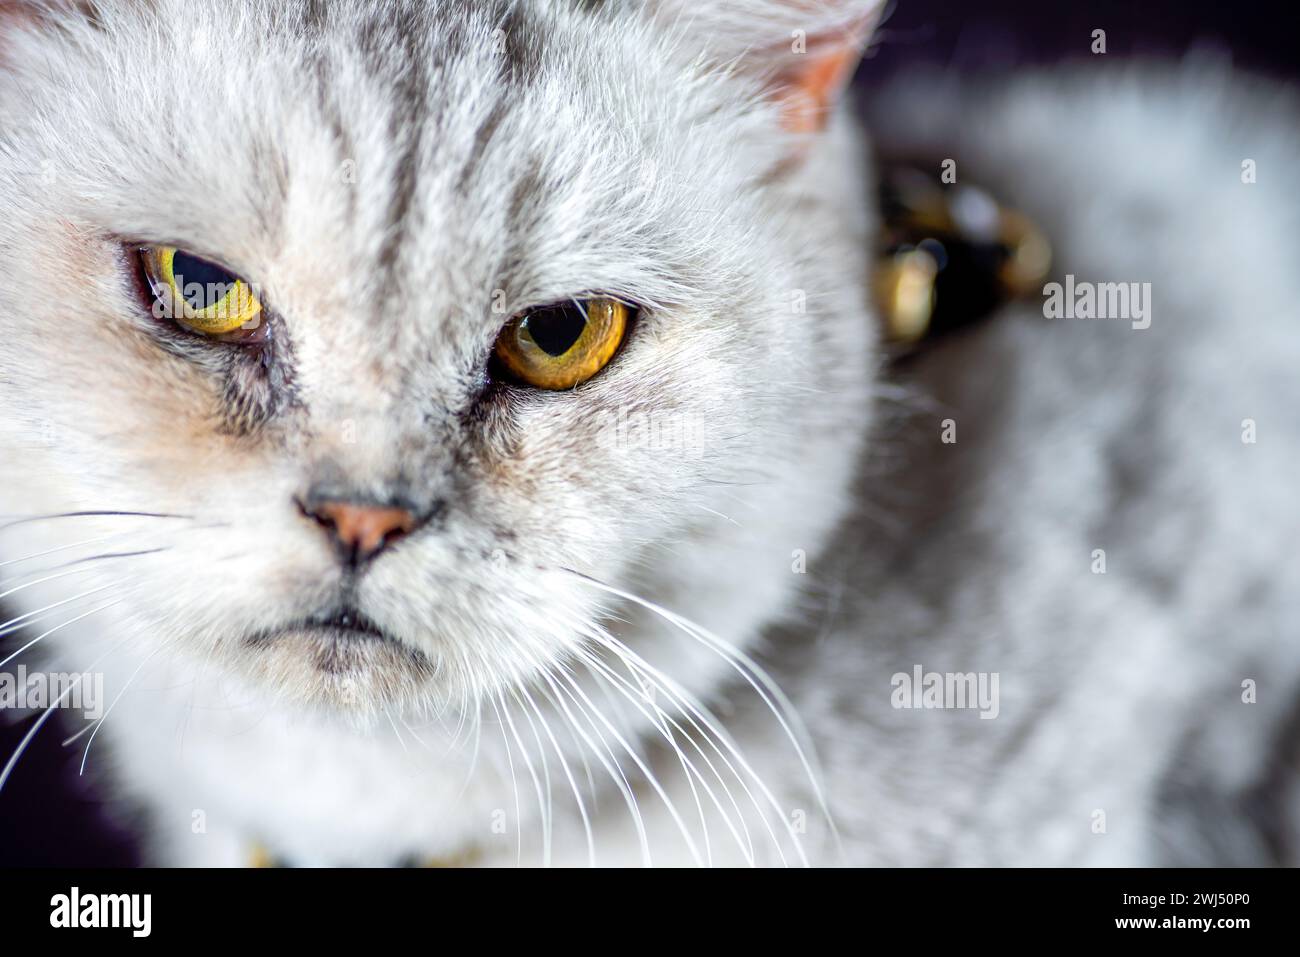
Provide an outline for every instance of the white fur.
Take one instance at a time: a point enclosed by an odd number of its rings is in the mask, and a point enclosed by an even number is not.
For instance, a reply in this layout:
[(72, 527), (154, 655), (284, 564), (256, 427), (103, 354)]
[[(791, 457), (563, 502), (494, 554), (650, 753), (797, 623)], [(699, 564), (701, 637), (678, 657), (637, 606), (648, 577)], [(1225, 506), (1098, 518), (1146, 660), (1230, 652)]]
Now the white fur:
[[(841, 130), (766, 189), (754, 182), (797, 151), (757, 86), (687, 46), (692, 32), (619, 12), (617, 30), (559, 4), (526, 6), (552, 44), (543, 69), (525, 89), (506, 89), (492, 15), (429, 5), (414, 23), (431, 65), (410, 230), (394, 283), (377, 285), (408, 122), (393, 91), (408, 69), (366, 53), (356, 28), (374, 13), (340, 7), (322, 47), (301, 40), (269, 6), (186, 5), (173, 11), (106, 12), (94, 28), (70, 14), (59, 36), (7, 29), (4, 273), (5, 510), (22, 516), (85, 509), (157, 510), (193, 518), (39, 520), (4, 531), (7, 558), (122, 531), (138, 556), (103, 561), (11, 597), (22, 612), (103, 584), (120, 603), (60, 630), (47, 645), (67, 667), (105, 669), (110, 697), (130, 685), (103, 726), (121, 788), (149, 804), (163, 860), (227, 860), (241, 842), (205, 839), (224, 831), (299, 862), (381, 861), (479, 848), (519, 853), (490, 829), (496, 809), (508, 812), (509, 835), (538, 826), (532, 774), (542, 775), (530, 704), (557, 693), (537, 672), (574, 667), (607, 717), (577, 734), (548, 706), (569, 760), (609, 739), (608, 761), (641, 776), (612, 731), (637, 750), (654, 738), (642, 705), (605, 699), (572, 659), (605, 625), (692, 692), (708, 694), (727, 670), (717, 655), (653, 617), (624, 626), (613, 615), (621, 603), (564, 568), (649, 596), (742, 643), (790, 600), (789, 551), (816, 548), (841, 513), (865, 411), (871, 344), (856, 263), (867, 216)], [(223, 435), (217, 423), (227, 399), (208, 360), (167, 354), (130, 292), (119, 239), (174, 243), (220, 259), (257, 284), (292, 345), (295, 404), (252, 434)], [(287, 641), (249, 650), (240, 636), (311, 613), (335, 592), (340, 573), (325, 537), (292, 504), (322, 472), (379, 493), (391, 476), (415, 474), (449, 499), (445, 523), (384, 555), (362, 580), (361, 609), (435, 661), (435, 675), (413, 673), (390, 651), (360, 652), (345, 675), (321, 673), (309, 646)], [(518, 308), (587, 290), (610, 290), (645, 304), (635, 336), (604, 375), (571, 394), (519, 395), (466, 425), (464, 418), (495, 331)], [(603, 415), (644, 412), (700, 427), (701, 450), (601, 446)], [(66, 149), (71, 108), (93, 149)], [(373, 44), (385, 52), (412, 38), (396, 29)], [(552, 753), (548, 770), (560, 795), (569, 792)], [(504, 110), (485, 147), (481, 130), (496, 108)], [(401, 725), (423, 726), (425, 753)], [(194, 836), (188, 822), (201, 809), (207, 831)], [(327, 85), (307, 62), (322, 56)], [(603, 756), (585, 755), (599, 781)], [(824, 225), (795, 228), (810, 213)]]
[[(294, 864), (394, 863), (406, 857), (583, 864), (590, 856), (574, 790), (591, 818), (597, 863), (675, 862), (1134, 863), (1161, 859), (1167, 781), (1195, 728), (1209, 729), (1191, 765), (1205, 790), (1233, 795), (1266, 772), (1268, 738), (1295, 687), (1295, 656), (1283, 639), (1297, 591), (1287, 535), (1295, 442), (1294, 218), (1281, 168), (1296, 147), (1270, 106), (1250, 100), (1242, 148), (1207, 130), (1242, 111), (1240, 98), (1204, 105), (1193, 88), (1137, 76), (1095, 93), (1082, 81), (1048, 93), (1036, 82), (971, 102), (940, 84), (883, 98), (886, 141), (924, 143), (1007, 184), (1004, 196), (1044, 219), (1066, 271), (1153, 282), (1156, 313), (1147, 334), (1046, 323), (1030, 306), (938, 348), (919, 365), (916, 382), (959, 420), (959, 444), (945, 447), (927, 405), (865, 446), (876, 358), (864, 291), (872, 225), (866, 159), (847, 115), (810, 143), (786, 136), (747, 53), (788, 42), (792, 8), (771, 3), (732, 34), (676, 7), (583, 14), (562, 3), (520, 3), (551, 43), (534, 82), (518, 90), (500, 80), (495, 16), (435, 3), (389, 35), (395, 73), (366, 56), (355, 35), (366, 5), (333, 4), (328, 38), (307, 43), (263, 3), (105, 12), (96, 28), (69, 13), (58, 30), (1, 29), (0, 256), (0, 510), (22, 516), (86, 509), (139, 509), (193, 517), (40, 520), (0, 529), (6, 591), (73, 557), (165, 547), (165, 552), (91, 562), (5, 598), (18, 615), (102, 586), (68, 607), (96, 611), (38, 646), (63, 668), (104, 670), (112, 709), (87, 763), (148, 809), (157, 861), (239, 865), (255, 841)], [(222, 260), (259, 284), (293, 348), (295, 402), (246, 433), (220, 428), (226, 396), (211, 363), (165, 352), (130, 291), (120, 239), (177, 243)], [(382, 555), (362, 582), (362, 609), (438, 665), (430, 675), (383, 651), (358, 653), (344, 674), (323, 673), (301, 643), (246, 648), (242, 635), (311, 613), (338, 588), (339, 571), (325, 539), (291, 501), (326, 470), (367, 491), (409, 474), (447, 499), (446, 521)], [(573, 393), (513, 397), (483, 417), (466, 416), (494, 333), (515, 309), (588, 290), (613, 290), (646, 305), (632, 340), (604, 373)], [(761, 659), (806, 722), (843, 845), (840, 857), (793, 737), (719, 652), (620, 592), (655, 603)], [(892, 710), (888, 675), (912, 667), (1002, 673), (1000, 718)], [(419, 109), (429, 132), (414, 148), (420, 175), (395, 283), (380, 285), (390, 209), (406, 150), (400, 53), (411, 40), (435, 67)], [(600, 415), (623, 410), (703, 425), (704, 451), (603, 446)], [(624, 697), (576, 663), (611, 633), (658, 672), (655, 694)], [(686, 743), (680, 694), (701, 697), (727, 731)], [(567, 666), (595, 717), (546, 701)], [(1235, 697), (1240, 678), (1268, 674), (1269, 698), (1248, 713)], [(1198, 856), (1216, 857), (1193, 820), (1175, 831)], [(1260, 184), (1238, 182), (1236, 153), (1259, 156)], [(1226, 728), (1245, 728), (1250, 754), (1215, 744)], [(1261, 443), (1242, 447), (1239, 420), (1260, 419)], [(1107, 547), (1113, 571), (1090, 576), (1089, 554)], [(26, 556), (100, 536), (119, 537), (35, 559)], [(1107, 810), (1108, 834), (1089, 829), (1097, 808)], [(1252, 380), (1226, 356), (1250, 357)]]

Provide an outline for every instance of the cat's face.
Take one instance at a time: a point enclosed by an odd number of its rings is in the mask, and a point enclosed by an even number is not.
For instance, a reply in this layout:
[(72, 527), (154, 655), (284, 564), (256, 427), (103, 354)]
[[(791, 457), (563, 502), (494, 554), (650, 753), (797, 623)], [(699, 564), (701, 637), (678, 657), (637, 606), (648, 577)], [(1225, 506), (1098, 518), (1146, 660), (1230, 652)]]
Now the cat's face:
[[(716, 39), (628, 5), (549, 3), (334, 4), (186, 2), (1, 28), (0, 291), (1, 512), (21, 517), (80, 511), (141, 511), (167, 517), (92, 516), (28, 521), (0, 531), (7, 589), (45, 574), (59, 576), (6, 599), (25, 611), (76, 596), (68, 609), (104, 611), (135, 648), (187, 655), (268, 684), (279, 696), (364, 708), (452, 703), (510, 685), (587, 647), (617, 602), (579, 575), (654, 595), (704, 588), (757, 539), (739, 529), (779, 502), (802, 512), (758, 563), (747, 588), (785, 593), (792, 552), (815, 548), (854, 452), (868, 373), (869, 334), (854, 278), (841, 277), (844, 227), (817, 212), (816, 144), (797, 146), (751, 77), (720, 75), (703, 54)], [(493, 349), (511, 318), (533, 307), (603, 294), (630, 304), (628, 328), (607, 364), (574, 388), (540, 389), (504, 373)], [(138, 247), (176, 247), (250, 281), (263, 307), (255, 343), (212, 340), (154, 315)], [(377, 538), (365, 562), (342, 553), (320, 503), (336, 503)], [(309, 623), (346, 613), (367, 618), (384, 638)], [(766, 40), (787, 44), (785, 23)]]

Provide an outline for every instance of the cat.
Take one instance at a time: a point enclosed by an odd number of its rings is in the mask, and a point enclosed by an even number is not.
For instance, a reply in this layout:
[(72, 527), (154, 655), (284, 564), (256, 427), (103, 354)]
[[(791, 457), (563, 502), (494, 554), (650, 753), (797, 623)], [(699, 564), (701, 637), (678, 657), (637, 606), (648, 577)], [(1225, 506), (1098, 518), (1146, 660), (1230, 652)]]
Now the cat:
[[(161, 864), (1124, 864), (1287, 860), (1296, 795), (1287, 764), (1300, 662), (1287, 632), (1300, 590), (1289, 548), (1297, 435), (1292, 100), (1260, 101), (1268, 87), (1171, 77), (1158, 71), (979, 90), (934, 79), (879, 92), (871, 121), (860, 123), (843, 90), (884, 5), (876, 0), (297, 2), (154, 0), (137, 4), (9, 3), (0, 8), (0, 594), (20, 660), (104, 679), (106, 706), (94, 722), (67, 715), (84, 770), (141, 819), (148, 861)], [(876, 229), (868, 132), (884, 145), (949, 157), (1043, 222), (1065, 273), (1093, 282), (1151, 282), (1151, 328), (1046, 317), (1031, 301), (889, 367), (869, 289)], [(901, 687), (914, 675), (981, 675), (999, 700), (981, 711)], [(191, 300), (183, 273), (219, 279), (212, 300)]]

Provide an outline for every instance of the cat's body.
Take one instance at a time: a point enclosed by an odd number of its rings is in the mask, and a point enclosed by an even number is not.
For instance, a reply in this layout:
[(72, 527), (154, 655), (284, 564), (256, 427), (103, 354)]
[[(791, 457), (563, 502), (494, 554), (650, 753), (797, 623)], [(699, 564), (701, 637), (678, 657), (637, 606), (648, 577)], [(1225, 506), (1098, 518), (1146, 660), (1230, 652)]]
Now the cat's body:
[[(953, 90), (900, 92), (892, 103), (908, 120), (873, 124), (885, 144), (958, 160), (958, 171), (1038, 218), (1056, 245), (1058, 275), (1153, 284), (1150, 329), (1115, 320), (1045, 320), (1036, 301), (927, 349), (901, 372), (878, 372), (866, 287), (873, 223), (866, 149), (847, 114), (808, 141), (781, 135), (752, 77), (721, 75), (716, 64), (802, 25), (789, 4), (763, 4), (748, 35), (739, 6), (650, 25), (630, 8), (538, 3), (401, 5), (399, 12), (309, 5), (231, 30), (252, 65), (228, 77), (215, 57), (160, 97), (173, 118), (188, 96), (263, 107), (216, 149), (145, 152), (117, 126), (88, 155), (59, 156), (54, 96), (31, 107), (33, 68), (0, 93), (7, 131), (0, 180), (16, 191), (0, 236), (0, 390), (5, 410), (2, 512), (28, 516), (88, 509), (143, 509), (187, 518), (83, 517), (6, 526), (0, 556), (33, 579), (28, 557), (61, 545), (118, 535), (53, 557), (145, 552), (68, 567), (37, 558), (48, 580), (5, 598), (19, 615), (101, 586), (83, 621), (48, 618), (61, 668), (103, 671), (112, 709), (87, 763), (147, 813), (155, 860), (240, 865), (257, 845), (289, 863), (511, 862), (1118, 863), (1279, 860), (1296, 795), (1281, 768), (1300, 667), (1289, 633), (1300, 589), (1289, 543), (1296, 512), (1286, 483), (1297, 461), (1295, 202), (1287, 193), (1294, 104), (1259, 104), (1248, 87), (1206, 104), (1207, 86), (1141, 74), (965, 104)], [(258, 276), (285, 314), (287, 372), (265, 384), (250, 372), (111, 331), (129, 302), (108, 235), (203, 246)], [(289, 505), (300, 483), (325, 477), (378, 491), (399, 480), (413, 496), (445, 474), (438, 524), (379, 558), (356, 590), (367, 614), (426, 656), (413, 668), (386, 646), (338, 651), (295, 638), (259, 645), (246, 634), (310, 613), (341, 581), (317, 530)], [(571, 394), (516, 395), (475, 406), (474, 361), (505, 318), (491, 308), (500, 289), (511, 312), (547, 296), (611, 287), (652, 307), (609, 371)], [(115, 23), (55, 53), (85, 104), (134, 42), (146, 42), (148, 89), (173, 82), (163, 41)], [(998, 673), (997, 711), (897, 709), (893, 675), (925, 672)], [(755, 655), (807, 726), (807, 741), (769, 685), (731, 669), (718, 641)], [(41, 279), (54, 287), (44, 324), (16, 316)], [(151, 169), (165, 169), (168, 203), (139, 199)], [(630, 412), (666, 426), (652, 433), (607, 428)], [(646, 602), (708, 629), (691, 636)], [(407, 249), (406, 273), (369, 278)], [(25, 250), (55, 250), (56, 276)], [(49, 325), (64, 317), (73, 340), (52, 342)], [(840, 830), (828, 835), (815, 778)], [(1258, 162), (1258, 183), (1240, 181), (1243, 159)], [(714, 721), (729, 739), (686, 734)], [(34, 38), (14, 59), (43, 62)]]
[[(881, 93), (871, 125), (890, 148), (912, 155), (958, 157), (961, 174), (1028, 212), (1053, 237), (1055, 281), (1151, 283), (1151, 326), (1121, 319), (1046, 318), (1038, 298), (931, 350), (906, 374), (926, 402), (899, 439), (906, 465), (864, 488), (886, 532), (857, 540), (857, 630), (866, 637), (853, 661), (864, 686), (918, 663), (936, 671), (1001, 671), (1001, 709), (996, 721), (943, 712), (893, 711), (875, 695), (832, 702), (809, 687), (803, 708), (844, 718), (856, 704), (889, 747), (868, 763), (846, 735), (827, 734), (827, 763), (846, 769), (838, 792), (863, 794), (856, 831), (877, 835), (879, 858), (900, 862), (1244, 864), (1295, 860), (1300, 658), (1295, 625), (1300, 592), (1294, 476), (1300, 451), (1299, 205), (1286, 186), (1300, 151), (1294, 99), (1267, 82), (1230, 81), (1215, 64), (1108, 68), (1095, 62), (997, 83), (915, 82)], [(1245, 160), (1282, 178), (1242, 182)], [(957, 443), (943, 446), (941, 422), (955, 420)]]

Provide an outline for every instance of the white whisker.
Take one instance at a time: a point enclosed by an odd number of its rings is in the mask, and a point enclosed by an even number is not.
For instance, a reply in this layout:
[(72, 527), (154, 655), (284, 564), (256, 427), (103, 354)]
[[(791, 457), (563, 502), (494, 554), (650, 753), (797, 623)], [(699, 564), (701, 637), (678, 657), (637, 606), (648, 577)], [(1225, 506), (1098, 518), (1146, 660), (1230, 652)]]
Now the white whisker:
[(410, 753), (405, 741), (400, 733), (389, 709), (385, 707), (384, 712), (388, 720), (393, 732), (404, 752)]
[[(695, 794), (695, 786), (690, 776), (697, 777), (737, 843), (750, 866), (754, 866), (753, 846), (743, 812), (722, 775), (692, 735), (643, 692), (640, 700), (655, 710), (658, 719), (651, 717), (636, 699), (631, 684), (594, 656), (583, 656), (588, 667), (596, 666), (640, 712), (655, 724), (660, 733), (674, 750), (687, 773), (688, 782)], [(730, 801), (740, 823), (741, 831), (736, 829), (728, 813), (695, 765), (682, 752), (666, 726), (671, 725), (696, 751), (717, 780)], [(699, 809), (705, 833), (706, 849), (711, 856), (702, 804)], [(726, 761), (728, 768), (749, 795), (749, 791), (743, 780)], [(695, 724), (702, 737), (709, 738)], [(717, 751), (716, 743), (708, 742)], [(700, 799), (696, 793), (697, 806)], [(662, 688), (669, 697), (667, 690)]]
[(503, 741), (506, 749), (507, 762), (509, 767), (514, 794), (515, 816), (515, 826), (517, 837), (517, 855), (516, 866), (522, 866), (522, 815), (517, 778), (514, 766), (509, 740), (506, 735), (497, 695), (492, 695), (489, 699), (497, 716), (499, 729), (501, 728)]
[(117, 704), (129, 689), (146, 664), (162, 651), (176, 642), (178, 638), (159, 645), (156, 649), (144, 658), (140, 663), (106, 710), (102, 717), (97, 721), (92, 730), (84, 751), (79, 770), (79, 775), (83, 775), (91, 746), (99, 730), (104, 724)]
[[(674, 754), (685, 773), (684, 778), (691, 792), (700, 821), (707, 866), (713, 867), (712, 848), (705, 811), (696, 784), (697, 778), (725, 818), (720, 804), (691, 761), (686, 757), (664, 721), (666, 717), (643, 692), (642, 696), (654, 708), (656, 715), (652, 716), (636, 699), (630, 691), (614, 685), (634, 707), (641, 714), (654, 726)], [(617, 675), (601, 666), (598, 673), (592, 670), (592, 664), (602, 665), (593, 657), (583, 659), (592, 678), (603, 677), (613, 680)]]
[[(658, 669), (651, 665), (621, 642), (606, 634), (596, 640), (609, 643), (610, 650), (624, 660), (626, 666), (648, 671), (659, 683), (664, 692), (683, 715), (701, 734), (736, 777), (755, 807), (774, 847), (783, 864), (788, 862), (767, 816), (741, 775), (717, 746), (719, 741), (754, 783), (769, 805), (781, 820), (804, 866), (808, 865), (801, 843), (782, 807), (763, 779), (749, 763), (737, 745), (723, 729), (721, 724), (698, 699)], [(701, 730), (694, 717), (704, 723), (705, 728)]]
[(602, 712), (592, 706), (590, 700), (577, 683), (570, 680), (570, 687), (592, 707), (593, 712), (602, 722), (645, 777), (647, 781), (659, 797), (682, 836), (696, 865), (703, 866), (703, 861), (689, 830), (685, 825), (675, 805), (651, 770), (626, 740)]
[[(41, 608), (18, 616), (0, 625), (0, 638), (28, 627), (33, 623), (51, 616), (45, 613), (69, 603), (83, 599), (88, 596), (115, 586), (121, 582), (114, 582), (87, 591), (75, 596), (52, 603)], [(1, 668), (9, 659), (0, 663)]]
[(752, 687), (778, 722), (795, 750), (813, 789), (815, 798), (837, 844), (839, 836), (821, 785), (821, 778), (808, 754), (815, 753), (810, 740), (792, 705), (767, 672), (749, 657), (711, 632), (653, 602), (570, 569), (566, 569), (576, 579), (649, 610), (719, 655)]
[(2, 661), (0, 661), (0, 668), (14, 658), (49, 636), (89, 616), (121, 602), (124, 598), (117, 598), (112, 601), (69, 619), (39, 635), (12, 653)]
[(54, 580), (76, 574), (83, 574), (95, 571), (93, 568), (77, 568), (41, 578), (12, 588), (4, 592), (0, 592), (0, 599), (3, 599), (22, 590)]
[(623, 797), (637, 833), (643, 866), (648, 867), (652, 866), (648, 837), (635, 793), (613, 751), (586, 710), (565, 686), (576, 687), (575, 678), (564, 672), (559, 672), (558, 677), (565, 683), (557, 686), (547, 674), (543, 676), (557, 693), (556, 699), (570, 721), (570, 725), (590, 748), (591, 740), (575, 720), (561, 697), (561, 693), (569, 698), (591, 727), (605, 753), (592, 747), (592, 752), (610, 776)]
[(116, 537), (120, 537), (120, 533), (116, 535), (108, 535), (53, 547), (19, 558), (0, 561), (0, 568), (21, 563), (73, 548), (104, 542)]
[(73, 680), (60, 696), (43, 711), (23, 738), (0, 773), (0, 791), (2, 791), (22, 755), (41, 728), (52, 716), (63, 702), (99, 662), (126, 643), (128, 639), (124, 638), (93, 661)]
[[(543, 866), (550, 866), (550, 841), (551, 837), (550, 822), (547, 808), (548, 800), (537, 772), (511, 716), (508, 702), (501, 699), (501, 711), (518, 748), (526, 769), (533, 783), (538, 802), (538, 808), (541, 815), (543, 830)], [(522, 820), (518, 822), (521, 831)]]
[(594, 840), (590, 822), (583, 800), (562, 749), (545, 718), (525, 686), (519, 688), (547, 735), (574, 796), (583, 825), (587, 844), (589, 866), (594, 867)]

